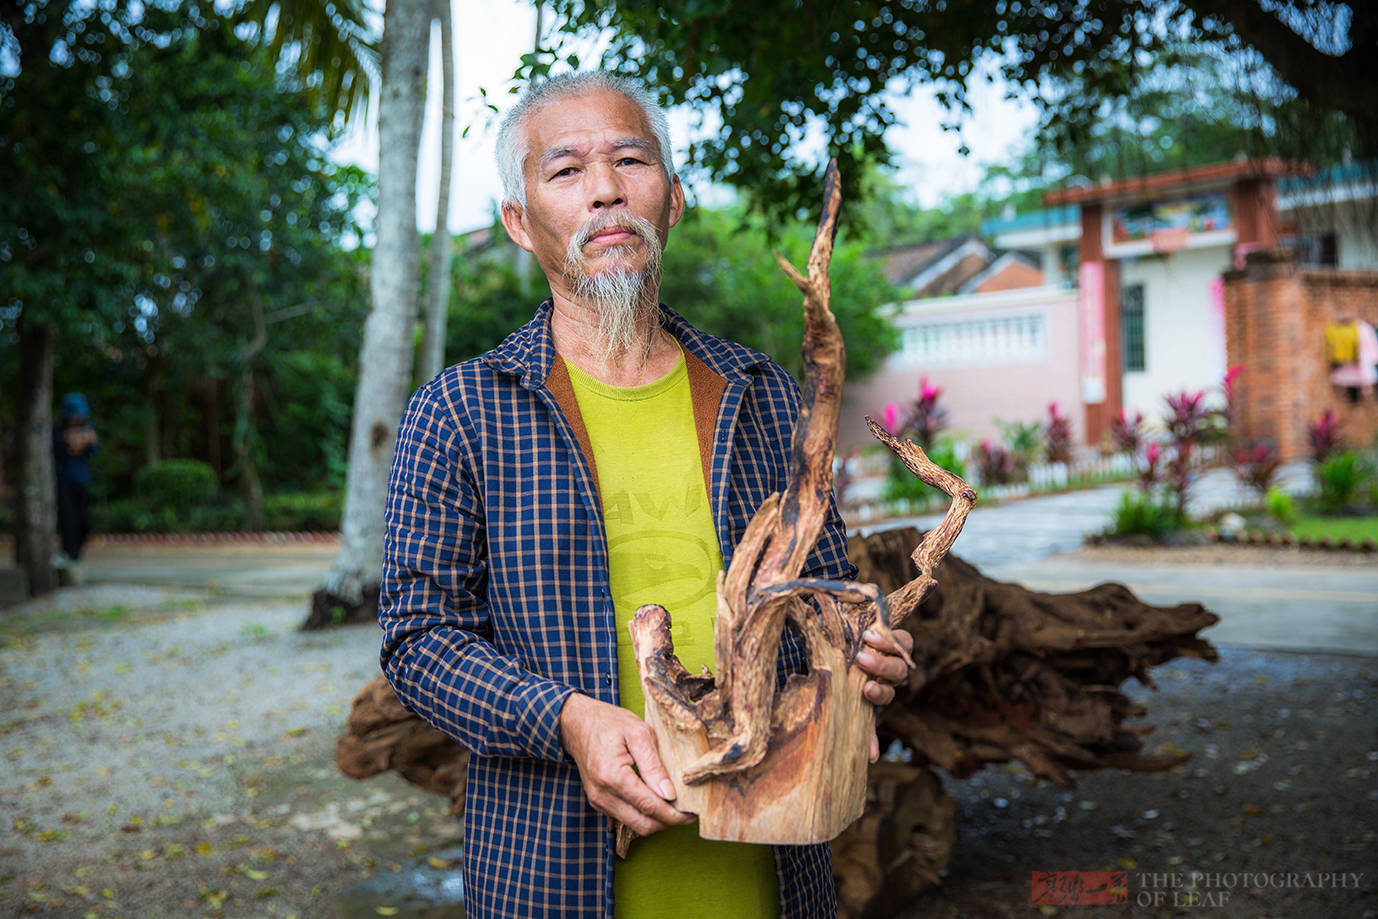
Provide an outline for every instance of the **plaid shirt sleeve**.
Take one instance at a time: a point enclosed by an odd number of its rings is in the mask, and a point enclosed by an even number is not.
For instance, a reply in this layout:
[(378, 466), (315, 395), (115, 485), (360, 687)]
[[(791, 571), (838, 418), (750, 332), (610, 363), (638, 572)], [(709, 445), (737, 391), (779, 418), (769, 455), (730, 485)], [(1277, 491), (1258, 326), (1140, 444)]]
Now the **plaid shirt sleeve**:
[(480, 755), (522, 756), (558, 762), (564, 756), (558, 726), (559, 711), (573, 687), (526, 670), (515, 657), (500, 654), (493, 645), (486, 591), (488, 564), (483, 501), (475, 482), (469, 449), (474, 439), (447, 393), (433, 381), (412, 396), (401, 425), (389, 483), (380, 620), (385, 633), (381, 656), (383, 669), (401, 700), (429, 723)]

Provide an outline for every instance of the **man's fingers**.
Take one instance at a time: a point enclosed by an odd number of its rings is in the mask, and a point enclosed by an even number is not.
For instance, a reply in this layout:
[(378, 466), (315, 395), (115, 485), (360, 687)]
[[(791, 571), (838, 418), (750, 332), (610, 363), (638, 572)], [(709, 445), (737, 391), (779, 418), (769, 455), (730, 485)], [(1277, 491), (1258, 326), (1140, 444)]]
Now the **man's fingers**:
[(598, 809), (630, 826), (638, 835), (647, 836), (667, 826), (691, 822), (692, 816), (679, 811), (652, 791), (628, 765), (623, 768), (617, 780), (609, 783), (596, 801), (590, 800)]
[(870, 733), (869, 762), (874, 763), (878, 761), (880, 753), (878, 735), (873, 722)]
[(675, 799), (676, 794), (673, 785), (660, 759), (651, 734), (648, 729), (642, 732), (635, 732), (627, 738), (628, 749), (634, 760), (637, 771), (645, 784), (667, 801)]
[(857, 655), (856, 662), (859, 667), (878, 682), (887, 682), (891, 684), (898, 684), (903, 682), (908, 673), (908, 668), (904, 661), (898, 657), (869, 650), (863, 650)]
[(895, 698), (895, 691), (893, 686), (872, 680), (866, 682), (863, 688), (863, 693), (867, 699), (877, 706), (887, 705)]

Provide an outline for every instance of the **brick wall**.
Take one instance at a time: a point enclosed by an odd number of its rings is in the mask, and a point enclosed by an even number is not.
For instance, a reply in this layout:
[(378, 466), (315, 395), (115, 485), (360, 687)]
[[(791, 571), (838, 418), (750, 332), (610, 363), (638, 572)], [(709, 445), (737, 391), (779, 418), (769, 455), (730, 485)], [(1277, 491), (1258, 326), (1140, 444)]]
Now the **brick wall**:
[(1308, 426), (1327, 409), (1335, 409), (1341, 420), (1341, 429), (1348, 445), (1367, 445), (1378, 433), (1378, 400), (1371, 387), (1354, 406), (1341, 390), (1330, 384), (1324, 344), (1324, 327), (1340, 315), (1353, 315), (1378, 326), (1378, 272), (1303, 267), (1279, 259), (1273, 251), (1252, 253), (1244, 269), (1225, 273), (1227, 363), (1244, 367), (1237, 381), (1233, 435), (1249, 442), (1263, 440), (1276, 444), (1285, 462), (1309, 456)]

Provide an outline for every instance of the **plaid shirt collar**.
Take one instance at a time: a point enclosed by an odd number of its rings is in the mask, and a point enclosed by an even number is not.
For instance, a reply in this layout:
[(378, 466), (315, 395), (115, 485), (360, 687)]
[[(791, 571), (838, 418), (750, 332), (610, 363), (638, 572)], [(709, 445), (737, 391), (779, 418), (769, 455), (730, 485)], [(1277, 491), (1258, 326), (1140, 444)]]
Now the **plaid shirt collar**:
[[(497, 371), (520, 377), (520, 384), (529, 391), (542, 386), (548, 378), (557, 353), (550, 330), (550, 318), (553, 311), (552, 299), (546, 299), (541, 304), (532, 320), (506, 337), (495, 349), (483, 355), (482, 359)], [(700, 332), (673, 310), (661, 303), (660, 308), (662, 326), (674, 336), (686, 350), (693, 354), (712, 370), (727, 380), (742, 380), (748, 368), (768, 362), (768, 357), (762, 353), (730, 341)]]

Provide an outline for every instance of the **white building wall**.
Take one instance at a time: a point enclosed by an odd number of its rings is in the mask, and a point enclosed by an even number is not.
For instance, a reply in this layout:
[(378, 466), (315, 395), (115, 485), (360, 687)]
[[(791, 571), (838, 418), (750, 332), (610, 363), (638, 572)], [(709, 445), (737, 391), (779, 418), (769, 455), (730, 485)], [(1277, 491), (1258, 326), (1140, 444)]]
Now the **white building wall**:
[[(1218, 403), (1218, 391), (1226, 369), (1223, 303), (1212, 300), (1212, 283), (1219, 284), (1220, 274), (1231, 266), (1230, 246), (1180, 250), (1163, 257), (1125, 259), (1120, 262), (1121, 287), (1137, 283), (1144, 284), (1145, 371), (1123, 374), (1123, 400), (1126, 413), (1142, 412), (1146, 419), (1157, 423), (1164, 412), (1164, 397), (1171, 392), (1202, 389), (1216, 392), (1211, 403)], [(1119, 348), (1120, 342), (1107, 342), (1107, 346)]]

